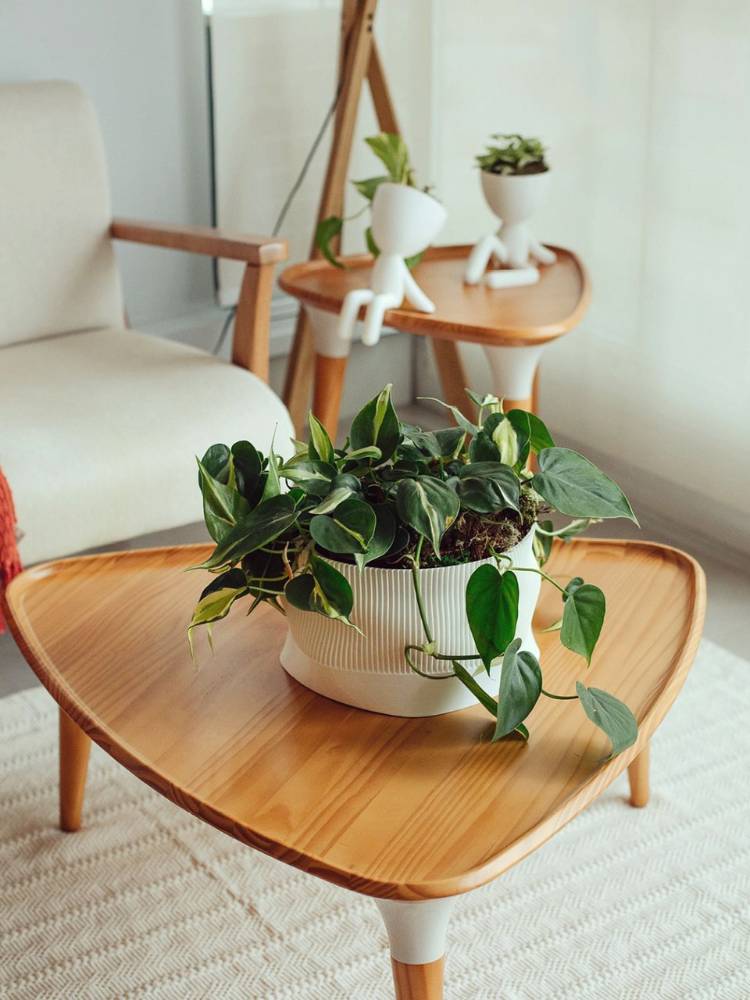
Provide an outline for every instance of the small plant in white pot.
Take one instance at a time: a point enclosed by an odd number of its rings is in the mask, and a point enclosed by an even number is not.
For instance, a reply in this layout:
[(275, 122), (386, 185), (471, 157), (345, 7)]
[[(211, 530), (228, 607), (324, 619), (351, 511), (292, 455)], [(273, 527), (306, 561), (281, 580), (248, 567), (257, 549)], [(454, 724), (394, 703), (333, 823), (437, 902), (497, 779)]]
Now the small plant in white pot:
[[(366, 233), (368, 247), (376, 258), (371, 275), (371, 287), (351, 290), (344, 299), (339, 320), (338, 335), (342, 341), (350, 341), (361, 306), (367, 306), (362, 337), (363, 344), (371, 346), (379, 341), (385, 310), (400, 306), (405, 298), (417, 311), (434, 312), (434, 305), (418, 285), (409, 271), (446, 222), (445, 208), (425, 190), (416, 188), (407, 148), (401, 136), (384, 133), (364, 140), (386, 168), (387, 174), (354, 182), (356, 188), (372, 207), (372, 222)], [(330, 241), (341, 233), (344, 220), (336, 215), (321, 221), (316, 232), (316, 242), (326, 258), (336, 266), (342, 266), (331, 250)]]
[[(289, 631), (280, 661), (290, 674), (321, 694), (362, 708), (403, 716), (433, 715), (460, 709), (478, 700), (495, 718), (495, 739), (514, 733), (529, 737), (524, 723), (539, 697), (579, 700), (588, 717), (610, 736), (613, 755), (634, 743), (637, 724), (628, 708), (608, 693), (577, 683), (575, 691), (545, 691), (531, 620), (542, 580), (561, 593), (560, 640), (589, 664), (604, 620), (606, 598), (599, 588), (577, 577), (562, 583), (540, 569), (555, 535), (566, 540), (596, 519), (635, 516), (621, 489), (579, 453), (555, 446), (542, 421), (521, 409), (504, 413), (497, 397), (474, 398), (479, 407), (476, 425), (453, 409), (458, 426), (431, 432), (398, 421), (387, 387), (358, 413), (342, 448), (335, 448), (319, 421), (309, 416), (310, 444), (296, 443), (296, 456), (282, 464), (274, 452), (264, 457), (248, 441), (210, 447), (199, 464), (205, 519), (217, 547), (202, 566), (216, 575), (200, 596), (188, 632), (220, 620), (239, 600), (248, 599), (251, 611), (265, 601), (287, 616)], [(575, 519), (556, 532), (542, 514), (554, 509)], [(536, 454), (537, 472), (527, 471), (528, 460)]]
[[(556, 258), (554, 253), (534, 238), (529, 227), (529, 220), (547, 194), (550, 172), (545, 156), (545, 148), (539, 140), (514, 134), (493, 135), (494, 144), (487, 147), (484, 153), (476, 157), (480, 172), (482, 191), (491, 210), (501, 221), (500, 229), (479, 241), (470, 253), (465, 272), (465, 282), (476, 285), (483, 279), (488, 286), (498, 288), (534, 283), (540, 278), (535, 263), (552, 264)], [(485, 272), (492, 257), (509, 269)]]

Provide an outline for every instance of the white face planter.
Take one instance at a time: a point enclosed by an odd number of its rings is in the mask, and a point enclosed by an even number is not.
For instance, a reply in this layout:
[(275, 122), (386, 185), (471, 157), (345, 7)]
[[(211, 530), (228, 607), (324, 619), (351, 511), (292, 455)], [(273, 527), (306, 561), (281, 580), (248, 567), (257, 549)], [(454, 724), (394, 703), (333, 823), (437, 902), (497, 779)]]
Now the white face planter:
[(403, 260), (426, 250), (446, 221), (446, 212), (443, 206), (428, 194), (406, 185), (385, 182), (378, 186), (372, 205), (372, 233), (381, 252), (372, 268), (371, 288), (353, 290), (344, 298), (338, 324), (338, 340), (348, 348), (360, 308), (367, 305), (362, 338), (362, 342), (371, 346), (379, 341), (385, 310), (401, 306), (405, 297), (414, 309), (429, 313), (434, 311), (434, 305), (417, 284)]
[[(355, 707), (402, 717), (423, 717), (459, 710), (476, 703), (476, 697), (455, 677), (441, 680), (424, 678), (413, 672), (404, 659), (404, 646), (425, 641), (409, 569), (366, 568), (360, 572), (355, 565), (336, 561), (332, 563), (346, 578), (353, 590), (354, 608), (351, 617), (363, 634), (337, 621), (296, 608), (285, 602), (289, 632), (281, 654), (281, 664), (292, 677), (319, 694)], [(425, 606), (441, 651), (462, 655), (477, 653), (465, 611), (465, 591), (470, 575), (486, 560), (421, 570), (421, 583)], [(533, 573), (518, 573), (519, 603), (516, 635), (522, 637), (522, 648), (538, 656), (539, 651), (530, 626), (540, 590), (540, 577)], [(532, 550), (533, 528), (523, 540), (506, 553), (517, 567), (538, 567)], [(500, 669), (493, 667), (489, 676), (477, 660), (476, 681), (486, 690), (497, 697)], [(413, 657), (419, 669), (434, 676), (445, 672), (445, 665), (419, 653)]]
[[(491, 210), (502, 221), (499, 230), (485, 237), (476, 244), (469, 257), (465, 272), (465, 282), (474, 286), (484, 280), (489, 287), (497, 288), (531, 284), (539, 280), (539, 273), (535, 264), (553, 264), (556, 255), (536, 240), (531, 233), (528, 222), (545, 197), (549, 182), (550, 170), (533, 174), (503, 175), (480, 171), (483, 194)], [(508, 265), (508, 269), (491, 271), (485, 274), (489, 261), (494, 256), (500, 263)]]

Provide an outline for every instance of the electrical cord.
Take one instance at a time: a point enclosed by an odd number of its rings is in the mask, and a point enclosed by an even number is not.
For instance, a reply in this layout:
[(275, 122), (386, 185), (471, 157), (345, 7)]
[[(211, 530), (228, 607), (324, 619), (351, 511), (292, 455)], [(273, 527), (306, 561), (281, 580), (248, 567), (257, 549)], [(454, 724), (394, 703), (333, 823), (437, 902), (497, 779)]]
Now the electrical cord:
[[(277, 237), (297, 194), (301, 187), (336, 110), (342, 89), (343, 80), (339, 79), (333, 100), (325, 115), (295, 180), (285, 199), (275, 223), (271, 235)], [(220, 352), (232, 323), (236, 315), (237, 305), (231, 307), (225, 319), (218, 339), (212, 353), (216, 355)]]

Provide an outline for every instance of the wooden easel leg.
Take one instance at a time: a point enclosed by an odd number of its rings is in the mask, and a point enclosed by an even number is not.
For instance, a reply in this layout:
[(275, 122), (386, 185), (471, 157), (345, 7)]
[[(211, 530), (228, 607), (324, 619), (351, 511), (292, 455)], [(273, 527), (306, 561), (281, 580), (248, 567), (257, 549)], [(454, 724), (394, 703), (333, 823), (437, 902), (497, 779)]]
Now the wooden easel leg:
[[(362, 85), (369, 66), (372, 43), (372, 27), (377, 0), (343, 0), (340, 52), (341, 81), (331, 149), (317, 220), (321, 220), (329, 216), (343, 214), (344, 191)], [(310, 327), (305, 311), (301, 309), (289, 360), (283, 396), (295, 427), (298, 431), (302, 427), (309, 402), (314, 363), (314, 352)], [(313, 240), (310, 259), (319, 257), (320, 253)], [(334, 241), (334, 250), (338, 249), (338, 241)]]
[(61, 708), (59, 714), (59, 826), (65, 832), (76, 832), (80, 827), (88, 764), (91, 746), (91, 740)]
[(628, 767), (628, 773), (630, 788), (630, 805), (640, 808), (647, 806), (650, 796), (649, 776), (650, 768), (650, 744), (647, 744)]

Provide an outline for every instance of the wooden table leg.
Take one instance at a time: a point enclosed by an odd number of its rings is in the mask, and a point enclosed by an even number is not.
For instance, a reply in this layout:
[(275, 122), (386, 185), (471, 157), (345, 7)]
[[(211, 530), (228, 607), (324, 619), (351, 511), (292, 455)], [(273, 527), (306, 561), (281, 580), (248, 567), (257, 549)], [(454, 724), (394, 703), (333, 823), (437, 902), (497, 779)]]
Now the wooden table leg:
[(650, 797), (649, 779), (650, 761), (650, 744), (647, 744), (628, 767), (628, 773), (630, 788), (630, 804), (635, 807), (643, 807), (647, 805)]
[(443, 957), (433, 962), (427, 964), (417, 965), (404, 964), (392, 958), (392, 968), (396, 1000), (439, 1000), (443, 997), (444, 969), (445, 961)]
[(329, 357), (316, 353), (315, 360), (315, 367), (313, 404), (312, 409), (314, 414), (321, 422), (328, 432), (332, 440), (335, 441), (348, 359), (347, 357)]
[(91, 746), (91, 740), (61, 708), (59, 714), (59, 826), (65, 832), (76, 832), (80, 827), (88, 764)]

